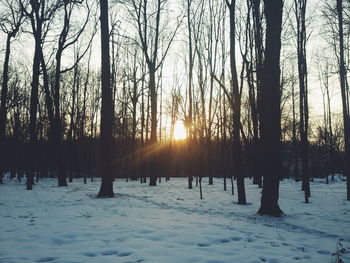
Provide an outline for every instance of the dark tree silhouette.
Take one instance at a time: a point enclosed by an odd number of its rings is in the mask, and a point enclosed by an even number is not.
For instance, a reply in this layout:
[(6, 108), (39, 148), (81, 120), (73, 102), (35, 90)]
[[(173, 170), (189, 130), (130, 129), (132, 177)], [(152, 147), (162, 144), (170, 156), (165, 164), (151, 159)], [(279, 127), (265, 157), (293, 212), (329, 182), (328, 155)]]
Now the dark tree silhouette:
[(193, 106), (192, 93), (193, 93), (192, 89), (193, 75), (194, 59), (192, 39), (192, 35), (191, 14), (191, 6), (192, 0), (187, 0), (187, 16), (188, 38), (189, 58), (188, 77), (188, 100), (189, 98), (188, 107), (188, 111), (187, 122), (189, 138), (189, 144), (190, 144), (188, 148), (189, 152), (190, 164), (191, 167), (188, 170), (189, 173), (188, 178), (188, 188), (192, 190), (193, 172), (194, 170), (192, 166), (193, 148)]
[[(22, 10), (28, 18), (30, 22), (35, 43), (32, 71), (31, 96), (30, 97), (30, 112), (29, 135), (29, 151), (30, 167), (28, 168), (27, 179), (27, 190), (32, 190), (32, 186), (34, 183), (34, 176), (37, 160), (37, 152), (35, 151), (35, 147), (37, 140), (37, 118), (39, 98), (40, 65), (42, 65), (43, 55), (42, 46), (48, 31), (50, 22), (61, 3), (49, 2), (45, 0), (40, 1), (36, 0), (32, 0), (28, 6), (24, 1), (20, 0)], [(52, 112), (47, 112), (51, 117)]]
[[(254, 34), (256, 69), (256, 81), (257, 91), (255, 96), (254, 89), (250, 88), (249, 94), (250, 98), (250, 104), (252, 117), (253, 131), (253, 135), (254, 137), (253, 142), (254, 146), (253, 161), (253, 183), (258, 184), (261, 189), (262, 185), (262, 177), (260, 173), (260, 168), (259, 151), (261, 150), (259, 140), (259, 120), (258, 113), (259, 115), (260, 97), (260, 90), (262, 74), (263, 52), (262, 20), (261, 9), (261, 0), (252, 0), (252, 9)], [(254, 99), (256, 95), (256, 100)]]
[[(60, 107), (61, 103), (60, 99), (61, 79), (61, 74), (70, 70), (76, 66), (74, 64), (71, 68), (62, 69), (62, 59), (63, 53), (67, 48), (76, 43), (85, 29), (89, 18), (90, 10), (88, 6), (88, 13), (84, 23), (81, 29), (72, 36), (69, 35), (72, 27), (71, 20), (74, 7), (78, 7), (81, 2), (74, 0), (68, 0), (70, 1), (65, 1), (63, 6), (64, 12), (63, 24), (61, 32), (59, 36), (56, 54), (55, 55), (56, 64), (54, 76), (53, 109), (54, 114), (52, 122), (51, 131), (51, 139), (53, 144), (55, 157), (57, 166), (58, 186), (67, 186), (65, 171), (63, 170), (61, 146), (62, 138), (63, 137), (61, 123), (62, 123), (61, 116)], [(78, 56), (75, 64), (79, 62), (82, 57), (84, 56), (88, 49), (87, 47), (82, 55)], [(42, 63), (46, 63), (43, 60)], [(48, 87), (47, 89), (46, 89), (48, 94)], [(90, 47), (90, 44), (87, 46)]]
[(345, 149), (344, 166), (344, 174), (347, 178), (347, 200), (350, 200), (350, 123), (349, 100), (349, 87), (347, 87), (347, 83), (346, 68), (344, 56), (344, 40), (343, 17), (343, 0), (337, 0), (336, 9), (338, 21), (339, 45), (338, 57), (339, 63), (339, 72), (341, 93), (342, 103), (343, 123), (344, 127), (344, 145)]
[[(0, 19), (0, 28), (6, 35), (6, 39), (5, 58), (3, 68), (1, 97), (0, 106), (0, 148), (4, 149), (5, 134), (7, 118), (6, 119), (7, 109), (8, 88), (9, 74), (9, 65), (11, 49), (11, 41), (17, 34), (24, 20), (24, 15), (21, 9), (19, 2), (15, 1), (15, 2), (4, 1), (4, 4), (1, 0), (1, 2), (6, 8), (8, 12)], [(0, 156), (0, 184), (4, 183), (2, 179), (3, 177), (3, 156)], [(2, 150), (1, 155), (5, 153)]]
[[(151, 120), (151, 125), (150, 148), (156, 148), (157, 140), (157, 128), (158, 124), (157, 115), (158, 108), (157, 99), (157, 92), (156, 73), (162, 65), (169, 50), (171, 44), (178, 30), (180, 23), (176, 24), (175, 28), (168, 39), (163, 36), (166, 28), (161, 23), (161, 17), (166, 10), (165, 6), (168, 1), (166, 0), (159, 0), (155, 1), (155, 5), (150, 5), (149, 0), (140, 0), (136, 1), (132, 1), (130, 12), (136, 24), (140, 45), (148, 68), (149, 80), (148, 84), (150, 96)], [(150, 186), (156, 186), (157, 182), (157, 152), (150, 155)], [(164, 47), (160, 45), (164, 43)], [(167, 44), (165, 40), (165, 39), (167, 39)]]
[(278, 204), (279, 192), (279, 182), (281, 170), (281, 148), (280, 144), (281, 124), (281, 120), (280, 103), (281, 99), (280, 82), (280, 60), (281, 38), (282, 13), (283, 7), (283, 0), (278, 0), (274, 1), (264, 0), (264, 12), (266, 19), (266, 30), (265, 59), (263, 65), (263, 73), (261, 83), (261, 97), (260, 114), (261, 136), (261, 143), (265, 153), (261, 154), (262, 162), (263, 186), (261, 201), (261, 205), (258, 213), (264, 215), (279, 216), (283, 213)]
[(297, 54), (298, 68), (299, 90), (299, 94), (300, 98), (299, 102), (300, 116), (299, 128), (301, 143), (301, 148), (302, 172), (303, 183), (302, 184), (302, 189), (305, 194), (305, 202), (308, 203), (310, 195), (309, 168), (309, 148), (308, 135), (309, 121), (308, 98), (307, 65), (306, 54), (306, 43), (307, 39), (306, 30), (305, 18), (306, 10), (306, 0), (294, 0), (295, 7), (295, 11), (297, 30)]
[(100, 169), (102, 180), (100, 190), (97, 197), (114, 197), (113, 186), (113, 176), (112, 171), (113, 157), (112, 153), (113, 141), (112, 135), (113, 131), (113, 117), (114, 113), (112, 99), (111, 77), (110, 70), (109, 45), (109, 36), (108, 13), (108, 0), (100, 0), (100, 14), (101, 36), (101, 64), (102, 74), (101, 78), (102, 92), (101, 124), (101, 138)]
[(238, 204), (246, 204), (246, 197), (244, 181), (244, 176), (242, 172), (242, 149), (240, 137), (241, 117), (241, 92), (239, 89), (237, 73), (236, 64), (235, 54), (236, 44), (235, 46), (236, 26), (235, 16), (236, 8), (236, 1), (232, 0), (231, 3), (227, 0), (226, 3), (229, 9), (230, 17), (230, 60), (231, 76), (232, 100), (233, 122), (233, 145), (232, 143), (233, 151), (233, 164), (234, 174), (237, 180)]

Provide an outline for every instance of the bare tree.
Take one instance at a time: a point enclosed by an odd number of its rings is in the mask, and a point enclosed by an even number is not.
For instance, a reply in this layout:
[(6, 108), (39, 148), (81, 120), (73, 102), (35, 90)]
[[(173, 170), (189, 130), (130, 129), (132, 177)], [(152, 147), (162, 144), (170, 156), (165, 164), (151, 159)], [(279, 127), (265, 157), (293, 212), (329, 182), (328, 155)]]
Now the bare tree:
[(323, 16), (325, 19), (327, 31), (331, 33), (327, 35), (327, 40), (332, 47), (338, 64), (339, 70), (339, 75), (341, 95), (342, 105), (343, 124), (344, 130), (344, 149), (345, 153), (343, 170), (344, 168), (344, 174), (347, 178), (347, 200), (350, 200), (350, 130), (350, 121), (349, 98), (349, 89), (347, 81), (346, 53), (349, 49), (344, 38), (346, 34), (344, 30), (344, 22), (346, 25), (346, 18), (350, 19), (346, 17), (346, 13), (343, 8), (345, 7), (349, 8), (349, 5), (345, 5), (344, 1), (338, 0), (335, 2), (327, 2), (323, 10)]
[[(9, 66), (11, 47), (11, 41), (17, 34), (24, 20), (24, 15), (22, 11), (21, 7), (18, 1), (5, 1), (1, 0), (0, 4), (5, 7), (6, 13), (2, 15), (2, 18), (0, 18), (0, 28), (6, 35), (6, 41), (5, 58), (3, 67), (2, 78), (2, 85), (0, 107), (0, 147), (4, 149), (3, 141), (5, 140), (5, 136), (7, 117), (6, 119), (7, 111), (8, 83), (9, 79)], [(2, 169), (4, 164), (0, 163), (0, 184), (4, 183), (3, 182), (3, 172)], [(4, 157), (0, 156), (0, 161), (1, 163)], [(3, 151), (0, 153), (3, 154)]]
[[(30, 21), (33, 36), (35, 41), (34, 56), (33, 61), (31, 90), (30, 107), (30, 122), (29, 127), (30, 147), (31, 149), (29, 158), (32, 158), (31, 165), (28, 172), (27, 181), (27, 190), (31, 190), (34, 183), (35, 157), (36, 154), (34, 150), (37, 139), (37, 124), (38, 100), (38, 93), (40, 74), (40, 66), (44, 56), (42, 46), (48, 31), (49, 31), (51, 23), (56, 11), (59, 9), (62, 3), (60, 1), (40, 0), (32, 0), (28, 6), (24, 1), (20, 0), (22, 10)], [(52, 111), (48, 111), (49, 117), (53, 121)]]
[(339, 48), (337, 52), (337, 56), (339, 64), (339, 73), (341, 93), (342, 103), (343, 122), (344, 128), (344, 146), (345, 150), (344, 165), (344, 174), (347, 178), (347, 200), (350, 200), (350, 123), (349, 100), (349, 88), (347, 82), (347, 73), (344, 56), (345, 49), (344, 46), (343, 16), (343, 0), (337, 0), (336, 5), (336, 10), (338, 22), (339, 46)]
[(303, 179), (302, 188), (305, 194), (305, 202), (308, 203), (310, 195), (309, 170), (309, 152), (308, 132), (309, 120), (308, 97), (307, 67), (306, 52), (306, 44), (307, 40), (305, 14), (306, 16), (306, 8), (307, 0), (294, 0), (296, 21), (297, 29), (296, 31), (297, 35), (297, 54), (298, 68), (299, 90), (299, 97), (300, 95), (299, 103), (300, 123), (299, 121), (300, 128), (299, 128), (301, 143), (302, 176)]
[[(193, 70), (194, 64), (195, 52), (193, 52), (192, 34), (191, 12), (191, 8), (192, 0), (187, 0), (187, 17), (188, 39), (188, 48), (189, 52), (188, 57), (188, 98), (189, 102), (188, 103), (188, 111), (187, 122), (189, 138), (189, 148), (188, 146), (189, 152), (189, 158), (192, 158), (193, 154), (193, 141), (192, 143), (193, 135), (193, 98), (192, 100), (193, 94), (192, 88), (193, 78)], [(191, 166), (189, 170), (188, 181), (188, 188), (192, 190), (193, 172), (192, 162), (190, 160)]]
[(264, 0), (264, 12), (266, 20), (266, 28), (265, 53), (263, 65), (263, 73), (261, 81), (261, 100), (260, 109), (261, 141), (261, 145), (264, 150), (264, 155), (261, 155), (262, 161), (263, 187), (261, 201), (261, 205), (258, 213), (264, 215), (281, 216), (282, 212), (278, 204), (279, 192), (279, 178), (281, 170), (281, 148), (280, 144), (281, 128), (281, 122), (280, 103), (281, 99), (280, 82), (280, 63), (281, 33), (283, 2), (282, 0), (274, 1)]
[[(59, 36), (58, 41), (57, 50), (55, 56), (56, 63), (54, 77), (53, 97), (54, 119), (52, 122), (51, 131), (51, 137), (54, 147), (56, 148), (55, 153), (55, 158), (57, 162), (58, 186), (67, 186), (66, 178), (65, 173), (62, 168), (62, 157), (61, 148), (62, 134), (60, 104), (60, 89), (61, 77), (62, 73), (67, 72), (75, 67), (75, 65), (68, 68), (62, 69), (62, 56), (64, 51), (78, 41), (86, 27), (88, 21), (90, 17), (90, 9), (87, 5), (87, 15), (82, 27), (78, 31), (71, 34), (70, 33), (72, 27), (72, 23), (71, 19), (75, 7), (79, 6), (83, 1), (71, 0), (69, 1), (65, 1), (63, 7), (64, 11), (63, 24), (61, 32)], [(92, 37), (89, 43), (83, 52), (79, 54), (75, 60), (75, 64), (79, 63), (79, 62), (87, 52), (88, 48), (91, 48)], [(50, 92), (48, 88), (46, 88), (46, 92)], [(48, 94), (46, 94), (48, 98), (52, 97)], [(43, 60), (42, 63), (46, 63)], [(93, 31), (92, 38), (94, 34)], [(47, 105), (51, 105), (51, 103)]]
[(11, 49), (11, 41), (17, 34), (24, 20), (24, 15), (20, 6), (19, 2), (15, 1), (0, 1), (0, 5), (1, 4), (6, 7), (7, 12), (0, 20), (0, 27), (2, 31), (6, 34), (6, 43), (5, 56), (2, 75), (1, 105), (0, 112), (0, 141), (5, 137), (6, 123), (6, 104), (8, 88), (9, 72), (9, 65)]
[[(152, 7), (148, 0), (138, 0), (136, 1), (131, 1), (131, 7), (129, 8), (129, 12), (136, 24), (136, 28), (138, 32), (139, 42), (140, 45), (145, 58), (149, 73), (149, 83), (148, 83), (150, 95), (151, 113), (151, 132), (150, 141), (151, 147), (154, 147), (157, 142), (157, 96), (156, 73), (163, 63), (169, 50), (171, 44), (176, 34), (180, 24), (180, 22), (177, 23), (166, 44), (163, 50), (161, 48), (160, 43), (164, 37), (163, 35), (167, 26), (161, 23), (161, 19), (162, 15), (165, 11), (165, 6), (168, 1), (166, 0), (157, 0)], [(155, 156), (152, 155), (150, 167), (150, 185), (154, 187), (157, 183), (156, 160)], [(163, 51), (161, 54), (158, 52)]]
[[(253, 132), (253, 141), (254, 147), (253, 166), (254, 172), (253, 176), (254, 178), (253, 182), (259, 185), (259, 187), (262, 187), (262, 177), (260, 173), (260, 161), (259, 157), (261, 153), (261, 149), (259, 141), (259, 131), (261, 127), (259, 125), (259, 118), (260, 94), (262, 74), (263, 58), (263, 36), (262, 21), (263, 17), (261, 14), (261, 0), (252, 0), (252, 10), (254, 34), (254, 42), (256, 77), (256, 92), (254, 92), (253, 86), (249, 84), (249, 98), (252, 118)], [(249, 73), (247, 72), (247, 73), (249, 77)]]
[(102, 73), (101, 79), (102, 91), (101, 125), (101, 140), (100, 169), (102, 180), (100, 190), (97, 197), (114, 197), (113, 186), (113, 176), (112, 172), (113, 154), (112, 156), (113, 140), (112, 135), (113, 131), (114, 113), (112, 99), (111, 79), (110, 68), (109, 45), (108, 0), (100, 0), (100, 14), (101, 36), (101, 59), (102, 67), (101, 65)]
[(241, 122), (241, 91), (239, 88), (236, 65), (235, 51), (236, 47), (235, 43), (236, 29), (236, 21), (235, 17), (236, 7), (236, 0), (231, 0), (231, 3), (227, 0), (225, 1), (229, 9), (230, 19), (230, 55), (231, 83), (232, 95), (233, 133), (232, 138), (233, 142), (232, 146), (233, 150), (233, 165), (234, 173), (237, 179), (238, 204), (246, 204), (246, 198), (244, 182), (244, 176), (242, 172), (242, 149), (240, 136)]

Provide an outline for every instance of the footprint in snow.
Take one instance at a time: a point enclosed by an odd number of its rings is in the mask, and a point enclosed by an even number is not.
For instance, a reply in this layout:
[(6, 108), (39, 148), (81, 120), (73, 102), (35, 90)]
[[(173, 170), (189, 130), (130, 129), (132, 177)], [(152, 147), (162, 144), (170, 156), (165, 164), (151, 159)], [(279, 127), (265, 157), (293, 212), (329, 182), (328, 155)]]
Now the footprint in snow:
[(114, 255), (118, 254), (118, 252), (114, 250), (105, 250), (107, 251), (103, 251), (102, 250), (101, 255), (107, 256)]
[(52, 242), (57, 245), (61, 245), (64, 244), (64, 241), (60, 239), (56, 238), (55, 238), (51, 240), (53, 241)]
[(206, 243), (199, 243), (198, 246), (201, 247), (207, 247), (211, 245), (207, 243)]
[(87, 253), (82, 254), (88, 257), (95, 257), (98, 255), (96, 254), (91, 252), (87, 252)]
[(231, 241), (227, 239), (220, 239), (219, 242), (222, 243), (228, 243)]
[(280, 245), (276, 244), (271, 244), (272, 247), (280, 247)]
[(45, 257), (41, 258), (37, 260), (35, 261), (39, 263), (47, 262), (51, 262), (57, 259), (56, 257)]
[(246, 241), (250, 243), (255, 241), (255, 239), (249, 237), (249, 238), (246, 239)]
[(120, 257), (126, 257), (131, 255), (133, 253), (127, 252), (123, 252), (118, 255)]

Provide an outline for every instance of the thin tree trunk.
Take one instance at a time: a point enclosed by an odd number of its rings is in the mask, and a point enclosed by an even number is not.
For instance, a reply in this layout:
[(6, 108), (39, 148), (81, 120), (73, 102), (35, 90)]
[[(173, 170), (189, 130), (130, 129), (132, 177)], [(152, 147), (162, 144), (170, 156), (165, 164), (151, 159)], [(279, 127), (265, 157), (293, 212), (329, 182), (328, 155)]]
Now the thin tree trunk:
[(190, 13), (192, 0), (187, 0), (187, 25), (188, 29), (189, 51), (189, 63), (188, 84), (188, 96), (189, 100), (188, 117), (188, 132), (189, 136), (188, 141), (188, 151), (189, 155), (188, 158), (190, 165), (189, 163), (188, 176), (188, 188), (192, 190), (193, 172), (193, 163), (192, 165), (193, 159), (193, 149), (192, 136), (193, 138), (192, 121), (193, 112), (192, 107), (193, 104), (192, 99), (192, 88), (193, 66), (193, 60), (192, 39), (192, 33), (191, 18)]
[(233, 116), (233, 136), (232, 140), (233, 154), (232, 156), (233, 160), (233, 166), (234, 174), (237, 180), (238, 204), (246, 204), (246, 197), (244, 181), (244, 177), (242, 169), (242, 153), (240, 136), (241, 116), (241, 95), (239, 90), (237, 72), (236, 66), (235, 51), (236, 46), (235, 43), (236, 27), (235, 29), (236, 20), (235, 22), (236, 1), (232, 0), (230, 5), (227, 0), (227, 4), (230, 12), (230, 57), (231, 79), (231, 83), (233, 98), (232, 104)]
[(38, 100), (39, 77), (40, 75), (40, 54), (39, 54), (41, 47), (41, 23), (39, 28), (38, 26), (37, 29), (38, 30), (35, 34), (35, 45), (34, 58), (32, 72), (32, 83), (31, 87), (30, 108), (29, 138), (29, 156), (28, 156), (31, 160), (29, 169), (27, 175), (27, 183), (26, 181), (27, 190), (32, 190), (32, 186), (34, 183), (34, 176), (36, 165), (35, 159), (36, 154), (35, 149), (37, 138), (37, 122)]
[[(156, 147), (157, 141), (157, 95), (156, 90), (155, 71), (155, 67), (153, 63), (149, 63), (149, 72), (150, 76), (149, 85), (150, 92), (151, 108), (151, 128), (150, 147)], [(150, 157), (150, 180), (149, 185), (152, 186), (156, 186), (157, 184), (157, 166), (156, 168), (157, 160), (156, 153), (152, 153)]]
[(309, 117), (308, 108), (308, 97), (307, 74), (306, 47), (306, 29), (305, 22), (306, 4), (306, 0), (294, 0), (295, 6), (295, 11), (297, 26), (297, 42), (298, 64), (299, 90), (300, 88), (300, 130), (301, 148), (302, 170), (302, 188), (305, 193), (305, 202), (308, 203), (310, 195), (310, 188), (309, 153), (308, 130)]

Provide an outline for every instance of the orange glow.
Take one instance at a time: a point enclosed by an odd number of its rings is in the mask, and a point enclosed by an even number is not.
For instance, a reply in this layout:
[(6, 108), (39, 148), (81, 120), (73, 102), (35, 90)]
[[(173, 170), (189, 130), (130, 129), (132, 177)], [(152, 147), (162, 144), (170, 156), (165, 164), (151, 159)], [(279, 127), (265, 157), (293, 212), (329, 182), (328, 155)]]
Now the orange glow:
[(186, 139), (187, 135), (186, 133), (186, 129), (182, 121), (176, 121), (174, 128), (174, 139), (177, 140), (182, 140)]

